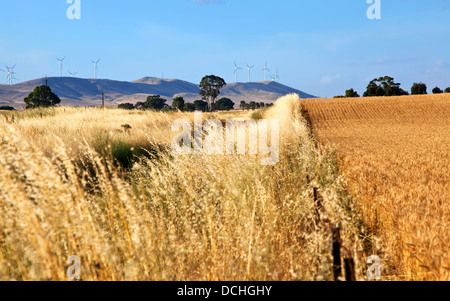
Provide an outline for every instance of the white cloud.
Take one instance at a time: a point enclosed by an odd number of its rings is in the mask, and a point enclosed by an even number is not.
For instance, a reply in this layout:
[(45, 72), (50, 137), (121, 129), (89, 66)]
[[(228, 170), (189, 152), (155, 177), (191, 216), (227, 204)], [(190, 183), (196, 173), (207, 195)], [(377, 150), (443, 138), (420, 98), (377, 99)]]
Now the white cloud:
[(341, 74), (337, 74), (335, 75), (328, 75), (324, 76), (321, 80), (321, 83), (327, 84), (331, 83), (336, 80), (339, 80), (341, 78)]

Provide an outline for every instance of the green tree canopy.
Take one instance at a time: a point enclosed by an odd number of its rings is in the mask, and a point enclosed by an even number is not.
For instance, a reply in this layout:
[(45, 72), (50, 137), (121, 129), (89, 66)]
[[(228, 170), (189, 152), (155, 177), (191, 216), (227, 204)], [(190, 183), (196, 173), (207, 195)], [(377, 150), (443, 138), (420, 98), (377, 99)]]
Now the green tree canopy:
[(445, 89), (444, 92), (446, 93), (450, 93), (450, 87), (449, 87)]
[(183, 109), (183, 111), (188, 112), (194, 112), (196, 109), (195, 104), (191, 103), (185, 103)]
[(228, 98), (220, 98), (222, 99), (218, 100), (215, 106), (217, 110), (224, 111), (233, 110), (234, 108), (235, 103), (230, 99)]
[(8, 106), (0, 106), (0, 110), (9, 111), (14, 111), (15, 109), (14, 107)]
[(122, 103), (124, 104), (119, 104), (118, 107), (120, 109), (127, 110), (131, 110), (135, 109), (135, 106), (133, 104), (129, 103)]
[(400, 88), (401, 83), (395, 83), (394, 78), (387, 76), (383, 77), (376, 79), (372, 80), (367, 87), (366, 91), (363, 95), (364, 97), (381, 96), (392, 96), (407, 95), (409, 93)]
[(199, 86), (201, 90), (199, 94), (202, 96), (202, 99), (208, 102), (209, 110), (212, 113), (215, 109), (215, 101), (220, 94), (220, 91), (226, 84), (225, 80), (217, 76), (214, 75), (204, 76), (199, 85)]
[(443, 91), (438, 87), (436, 87), (432, 90), (433, 94), (441, 94), (445, 92)]
[(137, 102), (135, 106), (136, 109), (140, 110), (144, 110), (146, 109), (145, 104), (144, 102)]
[(182, 97), (177, 97), (173, 99), (173, 103), (172, 105), (173, 109), (183, 111), (185, 103), (184, 98)]
[(166, 102), (167, 100), (161, 98), (160, 95), (151, 95), (150, 97), (149, 95), (145, 103), (145, 109), (156, 110), (161, 110), (167, 106)]
[(423, 83), (414, 83), (411, 89), (411, 94), (414, 95), (418, 95), (427, 94), (427, 86)]
[(208, 103), (202, 100), (198, 100), (194, 101), (195, 110), (205, 112), (209, 111), (208, 110)]
[(26, 102), (26, 107), (27, 109), (43, 107), (50, 107), (55, 106), (61, 102), (60, 98), (55, 94), (51, 91), (51, 88), (45, 85), (41, 85), (43, 86), (37, 86), (29, 95), (29, 96), (24, 99), (25, 104)]
[(352, 98), (356, 98), (361, 96), (352, 88), (353, 89), (346, 90), (345, 95), (345, 97)]

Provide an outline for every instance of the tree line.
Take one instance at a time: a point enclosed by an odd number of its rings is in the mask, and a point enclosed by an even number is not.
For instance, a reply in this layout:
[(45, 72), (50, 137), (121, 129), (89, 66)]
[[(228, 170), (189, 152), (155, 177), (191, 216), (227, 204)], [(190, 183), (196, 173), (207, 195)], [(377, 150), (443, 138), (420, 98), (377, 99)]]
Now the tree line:
[[(379, 78), (373, 79), (368, 85), (365, 92), (364, 91), (363, 97), (388, 96), (393, 96), (410, 95), (410, 93), (400, 88), (401, 84), (395, 82), (393, 78), (389, 76), (385, 76)], [(428, 94), (426, 84), (420, 82), (418, 83), (414, 83), (411, 88), (411, 95), (419, 95)], [(345, 95), (337, 96), (334, 98), (342, 98), (346, 97), (350, 98), (355, 97), (360, 97), (357, 91), (353, 89), (345, 90)], [(441, 90), (439, 87), (435, 87), (432, 91), (433, 94), (450, 93), (450, 87), (446, 88), (445, 90)]]
[[(201, 100), (197, 100), (192, 103), (186, 102), (183, 97), (177, 97), (173, 99), (172, 105), (168, 105), (166, 99), (164, 99), (159, 95), (152, 95), (147, 97), (147, 100), (144, 102), (139, 102), (134, 105), (130, 103), (125, 103), (118, 106), (119, 109), (132, 110), (136, 109), (141, 110), (145, 110), (166, 111), (164, 112), (173, 111), (177, 111), (190, 112), (199, 111), (206, 112), (210, 111), (208, 102)], [(235, 103), (231, 99), (227, 98), (222, 98), (214, 103), (215, 111), (226, 111), (234, 109)]]
[[(171, 106), (166, 104), (166, 100), (157, 95), (152, 95), (148, 97), (146, 102), (138, 102), (135, 106), (131, 103), (126, 103), (118, 105), (118, 109), (131, 110), (137, 109), (140, 110), (171, 111), (193, 112), (195, 111), (210, 112), (208, 103), (202, 100), (197, 100), (192, 103), (186, 103), (183, 97), (175, 97)], [(230, 98), (222, 98), (215, 102), (215, 111), (225, 111), (234, 110), (235, 104)], [(266, 104), (263, 102), (257, 102), (253, 101), (248, 103), (241, 100), (239, 108), (242, 110), (257, 110), (272, 106), (274, 104)]]
[(241, 101), (240, 105), (240, 109), (245, 111), (246, 110), (250, 111), (251, 110), (263, 109), (267, 107), (273, 106), (273, 104), (267, 104), (263, 102), (258, 102), (252, 101), (248, 103), (244, 101)]

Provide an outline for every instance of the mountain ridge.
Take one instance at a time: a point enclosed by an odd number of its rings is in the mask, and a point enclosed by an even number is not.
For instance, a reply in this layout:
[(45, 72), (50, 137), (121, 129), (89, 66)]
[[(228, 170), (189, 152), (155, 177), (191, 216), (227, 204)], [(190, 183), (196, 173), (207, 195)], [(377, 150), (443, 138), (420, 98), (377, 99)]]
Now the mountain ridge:
[[(72, 106), (101, 106), (102, 93), (105, 93), (105, 103), (109, 106), (116, 106), (122, 103), (144, 101), (150, 95), (159, 95), (167, 100), (167, 104), (171, 103), (173, 98), (181, 96), (189, 103), (200, 98), (198, 85), (180, 79), (165, 79), (153, 77), (145, 77), (131, 82), (106, 79), (89, 79), (70, 77), (51, 77), (49, 78), (40, 78), (16, 84), (11, 86), (5, 85), (0, 85), (0, 106), (11, 106), (22, 109), (25, 105), (23, 100), (36, 86), (48, 84), (54, 93), (61, 98), (61, 105)], [(302, 98), (316, 98), (316, 97), (299, 90), (271, 81), (262, 81), (247, 83), (230, 83), (223, 88), (219, 97), (226, 97), (231, 99), (238, 105), (243, 100), (248, 102), (253, 101), (272, 103), (282, 96), (292, 93), (296, 93)]]

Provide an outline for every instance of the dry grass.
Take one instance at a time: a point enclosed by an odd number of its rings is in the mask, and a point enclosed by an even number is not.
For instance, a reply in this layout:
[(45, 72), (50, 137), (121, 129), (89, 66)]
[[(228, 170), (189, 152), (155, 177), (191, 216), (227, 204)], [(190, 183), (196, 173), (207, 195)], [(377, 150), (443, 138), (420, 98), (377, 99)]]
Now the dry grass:
[[(173, 119), (184, 118), (194, 119), (192, 114), (170, 114), (113, 110), (61, 108), (50, 110), (17, 112), (14, 124), (0, 121), (0, 269), (0, 279), (39, 280), (65, 280), (66, 259), (72, 254), (81, 257), (82, 280), (331, 280), (331, 252), (330, 233), (327, 223), (316, 224), (312, 188), (318, 185), (324, 196), (324, 205), (329, 221), (343, 224), (343, 238), (349, 255), (358, 259), (362, 248), (358, 235), (361, 230), (354, 218), (353, 204), (342, 188), (345, 184), (337, 171), (336, 160), (331, 152), (316, 149), (306, 124), (300, 113), (301, 102), (295, 94), (280, 99), (274, 107), (266, 112), (268, 117), (282, 119), (280, 153), (280, 162), (274, 166), (261, 166), (257, 157), (248, 155), (222, 156), (173, 156), (166, 150), (175, 134), (169, 131)], [(116, 168), (105, 149), (112, 150), (118, 141), (134, 148), (159, 147), (155, 156), (136, 157), (130, 170)], [(209, 115), (204, 118), (245, 117), (246, 112)], [(131, 132), (122, 131), (122, 124), (130, 124)], [(358, 262), (358, 275), (361, 280), (363, 263)], [(99, 142), (98, 133), (106, 133), (108, 138)]]
[(316, 136), (324, 144), (336, 147), (342, 159), (342, 165), (351, 180), (349, 187), (353, 194), (359, 198), (358, 205), (364, 222), (373, 230), (380, 240), (380, 248), (372, 251), (381, 253), (387, 279), (416, 280), (450, 280), (450, 156), (450, 95), (438, 95), (332, 100), (327, 99), (307, 100), (305, 106), (310, 115)]
[[(86, 142), (97, 150), (104, 145), (106, 140), (121, 141), (136, 147), (150, 147), (155, 144), (169, 145), (176, 133), (171, 133), (171, 124), (176, 119), (193, 119), (193, 114), (177, 113), (160, 113), (149, 111), (129, 111), (116, 109), (80, 108), (59, 107), (46, 109), (26, 111), (18, 111), (7, 115), (14, 116), (15, 127), (34, 144), (40, 145), (46, 153), (51, 154), (55, 135), (63, 140), (64, 146), (70, 149), (72, 156), (79, 155), (79, 150), (82, 140), (86, 140)], [(209, 114), (204, 117), (213, 118), (218, 118), (218, 114)], [(235, 114), (235, 117), (249, 115), (241, 112)], [(124, 129), (123, 125), (130, 125), (130, 130)]]

